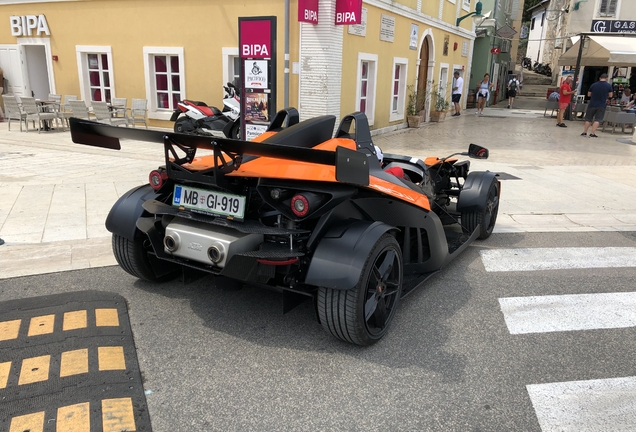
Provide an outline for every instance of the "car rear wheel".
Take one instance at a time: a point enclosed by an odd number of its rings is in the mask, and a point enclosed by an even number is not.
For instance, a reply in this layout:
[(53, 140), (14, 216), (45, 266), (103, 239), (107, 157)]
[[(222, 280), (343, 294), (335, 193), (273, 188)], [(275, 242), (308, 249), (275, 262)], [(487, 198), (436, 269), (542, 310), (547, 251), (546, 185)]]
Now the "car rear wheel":
[(122, 269), (133, 276), (146, 281), (153, 282), (163, 282), (172, 279), (177, 276), (177, 271), (172, 271), (161, 276), (157, 276), (151, 264), (149, 255), (147, 250), (143, 244), (143, 240), (137, 238), (133, 241), (113, 233), (112, 238), (112, 247), (116, 260)]
[(461, 220), (464, 231), (469, 234), (479, 227), (480, 231), (478, 238), (481, 239), (487, 239), (492, 233), (497, 219), (499, 202), (499, 183), (497, 179), (493, 179), (488, 191), (484, 210), (476, 212), (467, 212), (461, 214)]
[(393, 236), (389, 234), (385, 234), (379, 239), (370, 252), (367, 258), (358, 283), (355, 288), (347, 290), (341, 290), (322, 287), (318, 290), (317, 304), (319, 317), (323, 328), (332, 335), (342, 340), (364, 346), (370, 345), (376, 342), (385, 335), (395, 315), (401, 297), (403, 273), (401, 251), (399, 245)]

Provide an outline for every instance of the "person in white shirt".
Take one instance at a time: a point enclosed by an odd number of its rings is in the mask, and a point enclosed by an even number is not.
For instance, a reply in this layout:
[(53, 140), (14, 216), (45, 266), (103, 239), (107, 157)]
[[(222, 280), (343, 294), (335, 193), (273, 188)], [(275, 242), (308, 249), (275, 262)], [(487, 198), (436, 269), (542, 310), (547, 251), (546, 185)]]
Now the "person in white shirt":
[(461, 110), (460, 105), (460, 101), (462, 93), (463, 85), (463, 80), (460, 75), (459, 71), (454, 71), (454, 83), (452, 89), (452, 101), (454, 105), (455, 113), (451, 116), (460, 116), (460, 112)]
[(519, 90), (520, 88), (520, 83), (516, 76), (513, 76), (511, 80), (509, 82), (507, 87), (508, 91), (508, 95), (509, 103), (507, 108), (509, 108), (509, 109), (513, 107), (514, 99), (518, 94), (520, 94)]

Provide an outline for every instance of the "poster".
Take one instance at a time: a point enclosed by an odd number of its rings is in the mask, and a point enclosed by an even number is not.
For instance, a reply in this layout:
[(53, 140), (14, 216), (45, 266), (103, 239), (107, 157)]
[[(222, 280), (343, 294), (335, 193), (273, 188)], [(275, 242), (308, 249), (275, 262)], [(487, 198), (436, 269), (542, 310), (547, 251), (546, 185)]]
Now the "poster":
[(264, 89), (268, 87), (268, 62), (265, 60), (245, 60), (245, 84), (244, 88), (255, 89)]
[(419, 27), (417, 24), (411, 24), (410, 41), (409, 49), (413, 50), (417, 50), (418, 43), (418, 39)]
[(249, 122), (262, 122), (269, 123), (268, 94), (264, 93), (247, 92), (244, 94), (245, 100), (245, 120)]

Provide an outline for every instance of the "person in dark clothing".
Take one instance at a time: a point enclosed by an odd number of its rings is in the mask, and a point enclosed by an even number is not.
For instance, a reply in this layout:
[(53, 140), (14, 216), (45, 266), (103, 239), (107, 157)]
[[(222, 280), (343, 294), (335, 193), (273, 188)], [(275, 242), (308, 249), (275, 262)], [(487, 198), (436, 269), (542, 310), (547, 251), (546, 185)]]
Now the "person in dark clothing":
[(592, 126), (590, 137), (593, 138), (597, 138), (596, 131), (601, 121), (603, 120), (607, 102), (607, 99), (613, 97), (613, 90), (611, 85), (607, 82), (608, 74), (602, 74), (599, 79), (599, 81), (591, 85), (587, 94), (590, 99), (586, 113), (584, 131), (581, 135), (585, 137), (591, 124)]

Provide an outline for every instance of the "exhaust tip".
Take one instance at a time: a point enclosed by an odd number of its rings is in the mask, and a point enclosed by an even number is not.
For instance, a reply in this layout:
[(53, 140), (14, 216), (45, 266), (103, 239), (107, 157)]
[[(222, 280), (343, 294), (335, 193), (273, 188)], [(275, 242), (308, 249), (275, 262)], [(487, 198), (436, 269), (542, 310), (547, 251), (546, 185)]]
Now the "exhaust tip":
[(164, 245), (167, 251), (172, 252), (176, 251), (178, 248), (178, 243), (176, 239), (170, 235), (167, 235), (164, 239)]
[(210, 261), (216, 264), (222, 261), (224, 256), (223, 252), (216, 246), (212, 246), (208, 248), (207, 254)]

